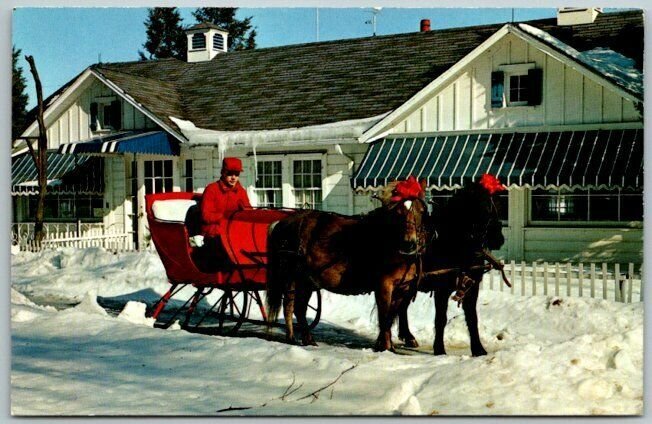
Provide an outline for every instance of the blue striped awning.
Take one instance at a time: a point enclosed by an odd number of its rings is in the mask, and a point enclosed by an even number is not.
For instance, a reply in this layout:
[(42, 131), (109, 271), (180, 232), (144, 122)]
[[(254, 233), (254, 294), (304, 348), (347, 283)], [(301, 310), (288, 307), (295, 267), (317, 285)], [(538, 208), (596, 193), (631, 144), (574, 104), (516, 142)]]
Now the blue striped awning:
[(360, 166), (352, 179), (352, 186), (358, 190), (373, 189), (385, 185), (389, 182), (406, 178), (410, 175), (426, 179), (429, 188), (440, 189), (460, 188), (466, 181), (476, 181), (484, 172), (496, 175), (506, 186), (521, 186), (533, 188), (571, 187), (617, 188), (641, 188), (643, 184), (643, 129), (614, 129), (610, 130), (594, 130), (543, 132), (472, 133), (424, 136), (389, 136), (371, 144)]
[(98, 154), (102, 155), (111, 154), (138, 153), (177, 156), (179, 155), (179, 146), (177, 142), (171, 139), (166, 132), (160, 131), (152, 131), (148, 132), (120, 132), (98, 137), (83, 141), (72, 143), (63, 144), (59, 146), (58, 153), (65, 154)]
[[(104, 174), (103, 159), (97, 157), (64, 155), (49, 151), (47, 155), (47, 170), (48, 192), (62, 194), (102, 194), (104, 190)], [(12, 176), (11, 195), (34, 195), (39, 193), (37, 170), (30, 154), (26, 153), (15, 158), (12, 163)]]

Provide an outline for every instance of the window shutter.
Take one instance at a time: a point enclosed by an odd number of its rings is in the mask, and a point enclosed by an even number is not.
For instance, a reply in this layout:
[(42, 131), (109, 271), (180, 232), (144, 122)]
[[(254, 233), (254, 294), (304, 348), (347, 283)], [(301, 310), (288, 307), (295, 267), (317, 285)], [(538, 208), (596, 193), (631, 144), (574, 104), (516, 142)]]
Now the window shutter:
[(543, 80), (543, 76), (542, 69), (538, 68), (528, 70), (528, 105), (533, 106), (541, 104), (542, 98)]
[(110, 111), (109, 125), (115, 130), (121, 129), (121, 102), (118, 100), (116, 100), (111, 102), (110, 106), (111, 112)]
[(500, 71), (492, 72), (491, 77), (491, 108), (498, 108), (503, 107), (504, 87), (504, 73)]
[(90, 104), (90, 127), (91, 131), (97, 131), (98, 115), (98, 105), (95, 101)]

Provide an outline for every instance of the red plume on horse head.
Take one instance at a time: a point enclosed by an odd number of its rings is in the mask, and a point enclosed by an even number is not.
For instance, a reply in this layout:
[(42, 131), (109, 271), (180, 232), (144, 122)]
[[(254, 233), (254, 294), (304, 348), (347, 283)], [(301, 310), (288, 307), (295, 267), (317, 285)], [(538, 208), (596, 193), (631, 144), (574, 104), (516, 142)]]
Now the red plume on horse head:
[(395, 187), (392, 193), (391, 201), (395, 202), (405, 200), (414, 200), (422, 197), (424, 192), (424, 188), (422, 184), (413, 176), (409, 176), (406, 180), (398, 182)]
[(490, 195), (506, 190), (506, 187), (500, 182), (498, 178), (493, 175), (484, 173), (481, 177), (479, 181), (480, 185), (481, 185), (488, 191)]

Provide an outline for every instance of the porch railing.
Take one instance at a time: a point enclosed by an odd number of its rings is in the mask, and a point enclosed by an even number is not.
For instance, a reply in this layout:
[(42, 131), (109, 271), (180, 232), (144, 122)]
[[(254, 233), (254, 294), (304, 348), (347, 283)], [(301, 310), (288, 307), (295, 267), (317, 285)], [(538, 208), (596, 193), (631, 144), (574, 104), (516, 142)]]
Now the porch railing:
[(531, 263), (511, 261), (505, 264), (505, 272), (513, 287), (507, 287), (503, 282), (499, 271), (493, 270), (484, 275), (481, 288), (509, 293), (522, 296), (531, 295), (542, 295), (566, 297), (589, 297), (628, 303), (643, 301), (643, 281), (642, 276), (643, 266), (632, 263), (563, 263), (535, 262)]

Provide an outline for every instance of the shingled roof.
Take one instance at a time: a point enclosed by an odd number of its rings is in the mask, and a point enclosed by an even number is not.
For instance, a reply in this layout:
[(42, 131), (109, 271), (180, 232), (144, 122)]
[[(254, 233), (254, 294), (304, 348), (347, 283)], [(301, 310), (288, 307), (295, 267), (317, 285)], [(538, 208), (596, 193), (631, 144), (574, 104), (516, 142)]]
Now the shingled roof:
[[(168, 116), (189, 120), (199, 127), (220, 131), (261, 130), (297, 127), (375, 116), (397, 108), (430, 82), (452, 66), (505, 24), (494, 24), (423, 32), (323, 42), (225, 53), (208, 62), (188, 63), (175, 59), (95, 65), (93, 69), (122, 88), (126, 92), (173, 128), (177, 128)], [(580, 51), (601, 47), (609, 48), (635, 60), (637, 68), (642, 69), (643, 53), (643, 16), (641, 10), (600, 14), (593, 24), (558, 27), (555, 18), (527, 22)]]

